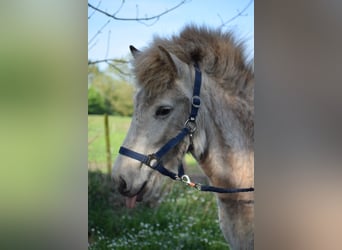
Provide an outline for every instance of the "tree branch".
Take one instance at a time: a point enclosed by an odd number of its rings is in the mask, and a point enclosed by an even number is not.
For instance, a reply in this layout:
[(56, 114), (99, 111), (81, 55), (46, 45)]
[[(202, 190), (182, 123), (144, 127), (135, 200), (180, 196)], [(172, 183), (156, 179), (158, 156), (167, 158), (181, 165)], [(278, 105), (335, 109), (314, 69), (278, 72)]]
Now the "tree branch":
[(165, 11), (153, 16), (149, 17), (148, 16), (144, 17), (139, 17), (137, 11), (137, 16), (133, 18), (128, 18), (118, 17), (117, 15), (118, 13), (121, 9), (124, 3), (124, 1), (122, 1), (122, 3), (118, 10), (113, 14), (111, 14), (88, 3), (88, 7), (89, 7), (100, 13), (109, 17), (115, 20), (126, 21), (138, 21), (144, 24), (147, 24), (142, 21), (158, 20), (161, 18), (160, 17), (178, 8), (182, 5), (186, 3), (189, 0), (183, 0), (178, 4), (171, 8), (166, 10)]
[(123, 6), (124, 6), (125, 0), (122, 0), (121, 3), (120, 7), (118, 8), (116, 12), (114, 12), (113, 16), (114, 14), (114, 16), (119, 13)]
[(250, 0), (248, 4), (240, 11), (238, 11), (238, 13), (234, 16), (228, 20), (224, 22), (223, 21), (221, 17), (219, 15), (219, 19), (220, 18), (222, 23), (219, 27), (219, 28), (223, 28), (225, 26), (229, 23), (241, 16), (245, 16), (243, 14), (249, 7), (253, 2), (253, 0)]
[(88, 45), (100, 34), (105, 27), (109, 24), (111, 20), (107, 20), (107, 21), (97, 32), (88, 42)]
[(98, 40), (96, 40), (93, 44), (88, 47), (88, 52), (96, 45)]
[(111, 66), (121, 74), (127, 76), (131, 75), (130, 74), (126, 72), (125, 72), (116, 65), (112, 63), (118, 63), (125, 64), (130, 63), (126, 60), (122, 59), (102, 59), (100, 60), (92, 61), (88, 61), (88, 65), (91, 65), (100, 63), (104, 62)]
[[(88, 20), (93, 16), (96, 11), (95, 9), (88, 17)], [(100, 5), (102, 0), (101, 0), (97, 3), (99, 4), (95, 7), (98, 8)]]
[(111, 31), (111, 30), (108, 31), (107, 46), (105, 56), (106, 59), (108, 56), (110, 43)]
[(125, 63), (130, 63), (126, 60), (122, 59), (100, 59), (102, 60), (88, 61), (88, 65), (96, 64), (99, 63), (111, 61), (112, 62), (120, 63), (124, 64)]

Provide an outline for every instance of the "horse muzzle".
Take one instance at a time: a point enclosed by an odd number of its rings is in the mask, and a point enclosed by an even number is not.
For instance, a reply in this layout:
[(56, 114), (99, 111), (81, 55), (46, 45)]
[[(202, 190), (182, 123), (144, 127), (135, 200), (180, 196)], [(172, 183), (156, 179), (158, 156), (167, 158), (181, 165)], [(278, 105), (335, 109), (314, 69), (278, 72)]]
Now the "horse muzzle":
[(129, 189), (126, 182), (124, 178), (120, 176), (119, 179), (118, 192), (119, 190), (120, 194), (126, 197), (126, 207), (130, 208), (134, 208), (136, 203), (137, 202), (141, 202), (146, 191), (148, 190), (146, 189), (147, 181), (146, 181), (137, 189), (138, 188), (133, 188)]

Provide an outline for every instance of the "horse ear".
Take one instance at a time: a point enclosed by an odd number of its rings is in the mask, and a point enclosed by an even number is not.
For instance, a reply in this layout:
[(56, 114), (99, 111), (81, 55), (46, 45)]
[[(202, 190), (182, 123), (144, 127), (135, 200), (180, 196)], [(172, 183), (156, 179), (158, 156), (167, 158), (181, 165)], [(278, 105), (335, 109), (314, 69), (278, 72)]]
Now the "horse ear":
[(176, 73), (177, 71), (177, 75), (180, 76), (181, 76), (183, 71), (182, 67), (184, 64), (177, 56), (167, 51), (164, 47), (160, 46), (158, 46), (161, 55), (163, 59), (169, 63), (173, 68)]
[(135, 58), (142, 52), (140, 51), (133, 46), (131, 45), (129, 46), (132, 56)]

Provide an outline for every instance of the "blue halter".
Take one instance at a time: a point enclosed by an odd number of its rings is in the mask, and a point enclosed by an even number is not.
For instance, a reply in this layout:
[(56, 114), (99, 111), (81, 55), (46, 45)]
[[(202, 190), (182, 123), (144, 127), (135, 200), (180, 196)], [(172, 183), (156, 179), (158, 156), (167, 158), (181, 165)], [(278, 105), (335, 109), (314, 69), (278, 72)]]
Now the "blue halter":
[(184, 170), (183, 164), (181, 162), (178, 168), (178, 174), (174, 173), (167, 169), (162, 165), (161, 159), (173, 148), (177, 145), (189, 134), (191, 140), (192, 138), (193, 134), (196, 130), (196, 119), (201, 102), (200, 97), (200, 92), (202, 79), (202, 75), (199, 67), (197, 63), (194, 64), (195, 72), (195, 79), (192, 99), (191, 104), (191, 111), (188, 120), (185, 122), (184, 127), (177, 135), (171, 139), (155, 153), (147, 155), (141, 154), (125, 147), (121, 146), (119, 152), (121, 154), (139, 161), (162, 174), (169, 177), (174, 180), (179, 180), (190, 186), (195, 188), (201, 191), (208, 191), (220, 193), (228, 193), (249, 192), (254, 191), (254, 188), (244, 188), (228, 189), (217, 187), (203, 185), (199, 183), (192, 183), (188, 175), (185, 175)]

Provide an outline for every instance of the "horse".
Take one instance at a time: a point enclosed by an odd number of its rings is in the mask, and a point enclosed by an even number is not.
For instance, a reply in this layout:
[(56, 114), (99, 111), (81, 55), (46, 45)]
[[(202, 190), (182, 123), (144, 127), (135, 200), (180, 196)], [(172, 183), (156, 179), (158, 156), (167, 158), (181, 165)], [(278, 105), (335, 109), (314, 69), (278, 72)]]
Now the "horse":
[[(179, 34), (166, 38), (155, 36), (150, 45), (142, 50), (129, 46), (133, 57), (133, 69), (136, 79), (137, 89), (134, 99), (134, 112), (128, 133), (123, 143), (124, 147), (141, 154), (151, 155), (182, 131), (194, 104), (194, 98), (200, 101), (194, 129), (190, 128), (190, 136), (186, 136), (159, 159), (166, 170), (174, 171), (182, 161), (186, 153), (191, 153), (200, 166), (212, 185), (224, 188), (254, 187), (254, 73), (252, 63), (246, 61), (243, 52), (243, 43), (236, 40), (232, 33), (204, 26), (186, 25)], [(231, 249), (254, 249), (254, 192), (242, 193), (216, 193), (220, 228)], [(120, 154), (114, 164), (112, 174), (114, 180), (118, 185), (118, 189), (122, 195), (126, 196), (126, 205), (133, 208), (137, 201), (147, 200), (157, 192), (161, 174), (142, 161)], [(193, 96), (195, 78), (197, 70), (201, 70), (201, 89), (200, 96)]]

